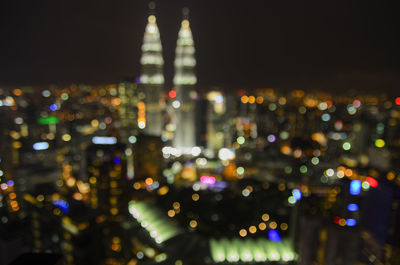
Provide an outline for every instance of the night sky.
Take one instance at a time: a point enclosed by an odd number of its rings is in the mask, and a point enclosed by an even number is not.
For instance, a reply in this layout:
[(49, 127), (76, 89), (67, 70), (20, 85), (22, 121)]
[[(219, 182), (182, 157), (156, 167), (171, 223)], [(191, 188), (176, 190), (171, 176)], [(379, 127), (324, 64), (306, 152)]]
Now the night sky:
[[(220, 86), (227, 88), (240, 88), (263, 87), (317, 89), (331, 91), (353, 89), (364, 91), (400, 91), (400, 71), (399, 4), (394, 1), (336, 0), (325, 1), (317, 0), (269, 0), (247, 1), (197, 0), (178, 1), (172, 0), (161, 0), (157, 2), (156, 14), (163, 45), (167, 86), (171, 86), (175, 45), (181, 19), (181, 8), (187, 5), (190, 9), (190, 19), (197, 52), (197, 71), (200, 87)], [(100, 84), (117, 82), (125, 76), (138, 76), (140, 72), (139, 58), (141, 45), (148, 12), (148, 1), (140, 0), (59, 0), (39, 1), (2, 0), (0, 6), (0, 85), (38, 85), (79, 83)]]

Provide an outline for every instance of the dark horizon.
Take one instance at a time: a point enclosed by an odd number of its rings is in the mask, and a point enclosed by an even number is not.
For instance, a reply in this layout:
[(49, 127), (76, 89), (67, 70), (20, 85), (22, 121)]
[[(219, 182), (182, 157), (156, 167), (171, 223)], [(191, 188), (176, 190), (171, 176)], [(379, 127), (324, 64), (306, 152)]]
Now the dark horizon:
[[(224, 1), (219, 2), (186, 0), (169, 2), (157, 1), (156, 15), (162, 41), (165, 64), (166, 88), (171, 88), (176, 38), (182, 16), (181, 9), (186, 6), (190, 8), (190, 20), (195, 43), (198, 64), (196, 68), (200, 87), (221, 86), (227, 88), (269, 87), (287, 89), (319, 89), (328, 92), (355, 89), (359, 91), (396, 93), (400, 84), (399, 46), (400, 42), (396, 26), (399, 19), (395, 13), (396, 8), (385, 2), (366, 3), (358, 0), (350, 2), (341, 0), (330, 3), (304, 0), (293, 2), (254, 1), (251, 5)], [(148, 9), (148, 1), (121, 1), (114, 3), (103, 1), (90, 2), (72, 1), (62, 3), (47, 1), (36, 2), (21, 1), (2, 3), (1, 29), (3, 40), (0, 45), (0, 85), (8, 86), (82, 83), (93, 84), (114, 83), (127, 76), (140, 76), (140, 50)]]

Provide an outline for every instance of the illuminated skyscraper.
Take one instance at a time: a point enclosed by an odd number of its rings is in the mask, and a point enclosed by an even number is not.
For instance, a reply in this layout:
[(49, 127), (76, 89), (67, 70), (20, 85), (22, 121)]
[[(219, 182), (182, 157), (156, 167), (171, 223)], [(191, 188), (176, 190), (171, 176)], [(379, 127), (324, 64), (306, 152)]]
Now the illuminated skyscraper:
[[(94, 144), (90, 146), (86, 150), (90, 188), (89, 194), (90, 198), (90, 207), (100, 213), (95, 219), (102, 224), (96, 232), (91, 231), (89, 235), (98, 236), (100, 232), (100, 238), (97, 238), (99, 246), (97, 247), (102, 249), (96, 258), (114, 260), (119, 260), (118, 264), (125, 264), (127, 263), (122, 256), (122, 253), (126, 253), (126, 248), (130, 248), (129, 244), (124, 239), (124, 235), (127, 231), (122, 229), (121, 225), (126, 219), (126, 198), (129, 198), (129, 181), (126, 177), (126, 156), (123, 154), (127, 151), (124, 145), (116, 143), (116, 140), (111, 137), (95, 137), (91, 140)], [(97, 265), (102, 263), (95, 262)]]
[(207, 121), (207, 149), (216, 151), (224, 147), (224, 142), (225, 138), (224, 131), (227, 131), (226, 127), (230, 127), (226, 125), (230, 120), (228, 116), (225, 112), (227, 107), (226, 104), (227, 97), (223, 95), (220, 91), (212, 91), (207, 94), (207, 99), (208, 101), (206, 113), (207, 117), (206, 119)]
[(137, 135), (138, 131), (138, 123), (137, 106), (139, 102), (139, 99), (137, 95), (137, 85), (133, 82), (127, 81), (129, 80), (124, 80), (119, 83), (118, 88), (118, 92), (120, 100), (120, 105), (118, 109), (121, 123), (121, 131), (120, 133), (122, 142), (125, 144), (128, 142), (129, 137)]
[[(162, 48), (159, 30), (156, 22), (156, 18), (154, 14), (148, 16), (148, 23), (145, 29), (144, 37), (142, 47), (142, 53), (141, 60), (142, 72), (140, 78), (141, 85), (140, 87), (145, 96), (145, 118), (141, 117), (138, 117), (138, 127), (145, 130), (146, 134), (157, 136), (161, 135), (163, 125), (162, 116), (162, 104), (160, 104), (160, 96), (163, 91), (164, 82), (163, 67), (164, 62), (162, 54)], [(150, 9), (154, 10), (154, 4), (150, 4)], [(141, 101), (139, 104), (144, 105)]]
[(128, 182), (125, 178), (126, 174), (126, 162), (124, 154), (126, 146), (112, 142), (116, 138), (108, 137), (94, 137), (93, 140), (94, 144), (88, 147), (86, 152), (90, 187), (90, 205), (92, 209), (99, 209), (109, 217), (114, 220), (123, 214), (124, 209), (123, 204), (123, 195)]
[(176, 110), (176, 130), (173, 142), (173, 146), (183, 151), (191, 149), (196, 144), (195, 135), (195, 103), (196, 93), (193, 86), (198, 82), (194, 71), (196, 64), (194, 43), (188, 17), (188, 10), (184, 8), (184, 17), (178, 35), (175, 62), (175, 75), (173, 81), (177, 94), (176, 99), (173, 103), (173, 106)]

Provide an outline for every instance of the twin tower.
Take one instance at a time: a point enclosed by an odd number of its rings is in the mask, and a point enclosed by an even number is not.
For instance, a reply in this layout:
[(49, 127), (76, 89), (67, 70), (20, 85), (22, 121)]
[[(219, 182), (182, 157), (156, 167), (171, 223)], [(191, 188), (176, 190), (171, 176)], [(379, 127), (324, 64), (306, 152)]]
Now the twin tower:
[(183, 18), (178, 35), (177, 42), (174, 65), (175, 71), (173, 81), (174, 88), (168, 92), (168, 97), (172, 104), (167, 104), (166, 95), (164, 85), (164, 74), (163, 70), (164, 64), (160, 34), (154, 12), (154, 7), (150, 6), (151, 10), (145, 30), (143, 42), (141, 49), (142, 53), (140, 61), (142, 69), (140, 80), (140, 90), (144, 93), (145, 111), (146, 115), (144, 120), (138, 122), (139, 128), (144, 130), (145, 134), (156, 136), (162, 136), (166, 139), (172, 140), (172, 145), (183, 153), (190, 152), (191, 148), (196, 145), (195, 134), (195, 100), (197, 95), (193, 87), (197, 84), (197, 79), (194, 71), (196, 66), (195, 51), (193, 39), (188, 18), (188, 8), (183, 9)]

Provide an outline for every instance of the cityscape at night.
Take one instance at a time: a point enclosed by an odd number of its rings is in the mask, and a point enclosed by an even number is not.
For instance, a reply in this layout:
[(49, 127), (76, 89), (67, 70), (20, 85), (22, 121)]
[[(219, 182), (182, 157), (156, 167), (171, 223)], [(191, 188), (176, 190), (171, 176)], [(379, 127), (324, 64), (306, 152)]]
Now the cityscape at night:
[(38, 264), (71, 265), (221, 265), (236, 264), (341, 265), (400, 265), (400, 58), (396, 8), (384, 2), (371, 4), (359, 0), (351, 1), (337, 0), (335, 4), (303, 0), (292, 2), (184, 0), (164, 1), (68, 1), (18, 1), (0, 4), (3, 15), (0, 25), (3, 38), (0, 48), (0, 265)]

